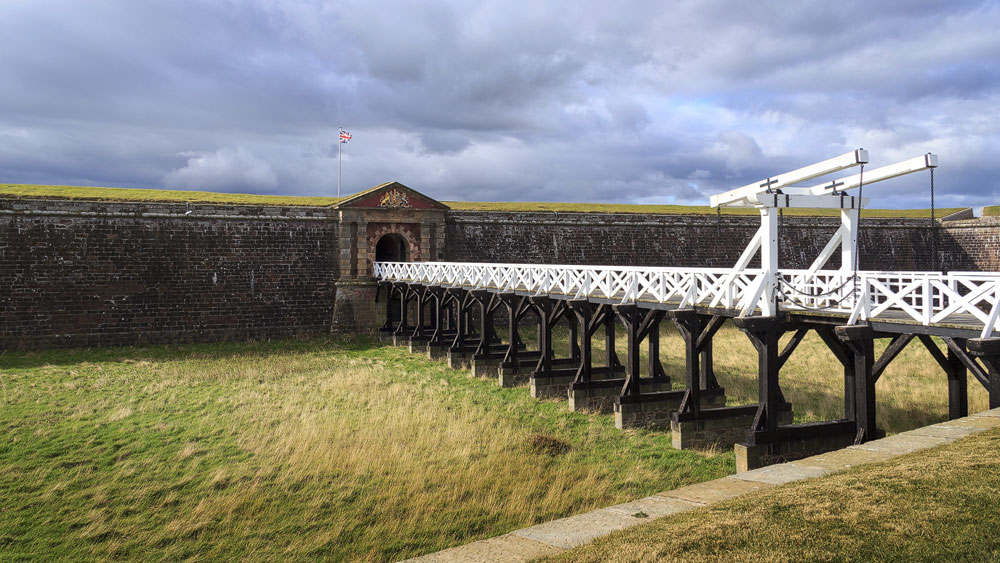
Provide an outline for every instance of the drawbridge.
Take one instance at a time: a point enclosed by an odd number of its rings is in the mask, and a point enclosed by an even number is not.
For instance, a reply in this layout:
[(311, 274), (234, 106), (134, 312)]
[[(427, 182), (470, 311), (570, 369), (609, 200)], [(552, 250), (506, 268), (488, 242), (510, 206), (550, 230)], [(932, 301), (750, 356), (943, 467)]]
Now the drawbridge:
[[(752, 207), (760, 212), (760, 226), (732, 268), (703, 268), (427, 262), (376, 262), (373, 273), (388, 301), (383, 335), (482, 372), (498, 376), (502, 385), (528, 379), (534, 396), (567, 396), (571, 409), (614, 412), (617, 426), (671, 427), (676, 448), (736, 445), (739, 466), (745, 469), (871, 440), (883, 435), (875, 424), (875, 384), (885, 367), (915, 338), (922, 343), (947, 375), (950, 419), (968, 415), (967, 378), (969, 373), (989, 391), (990, 408), (1000, 406), (1000, 338), (995, 337), (1000, 311), (1000, 272), (863, 271), (858, 269), (858, 238), (865, 186), (937, 167), (937, 157), (931, 153), (866, 172), (868, 151), (858, 150), (710, 197), (712, 207)], [(818, 334), (844, 369), (844, 418), (807, 424), (791, 424), (791, 405), (785, 401), (779, 382), (779, 370), (809, 330)], [(712, 369), (712, 338), (728, 318), (749, 337), (759, 355), (759, 403), (730, 407)], [(781, 209), (840, 209), (840, 226), (807, 269), (782, 269), (777, 258)], [(674, 389), (659, 360), (659, 326), (671, 320), (686, 342), (684, 389)], [(552, 348), (552, 329), (565, 323), (571, 336), (568, 357), (557, 357)], [(527, 318), (537, 322), (537, 349), (529, 350), (519, 336)], [(622, 326), (627, 340), (627, 361), (622, 365), (615, 349), (615, 333)], [(810, 186), (800, 184), (858, 166), (860, 172)], [(595, 366), (590, 347), (603, 332), (605, 358)], [(640, 370), (639, 347), (644, 340), (649, 345), (648, 369)], [(881, 355), (875, 355), (875, 339), (890, 340)], [(785, 333), (793, 333), (781, 347), (779, 341)]]

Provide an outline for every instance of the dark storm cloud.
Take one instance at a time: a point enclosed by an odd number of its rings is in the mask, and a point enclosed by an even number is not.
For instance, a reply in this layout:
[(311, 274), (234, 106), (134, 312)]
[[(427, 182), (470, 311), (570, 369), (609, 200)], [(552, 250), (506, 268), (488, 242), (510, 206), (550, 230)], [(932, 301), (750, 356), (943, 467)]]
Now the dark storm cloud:
[[(0, 181), (184, 188), (265, 193), (328, 194), (336, 191), (338, 126), (355, 134), (343, 157), (346, 193), (395, 179), (441, 199), (662, 202), (704, 203), (706, 195), (863, 146), (871, 150), (875, 166), (931, 151), (939, 153), (938, 205), (997, 204), (1000, 142), (1000, 33), (1000, 9), (992, 2), (856, 2), (816, 3), (700, 1), (603, 3), (312, 1), (8, 1), (0, 4), (0, 79)], [(879, 207), (925, 206), (927, 177), (890, 181), (866, 192)]]

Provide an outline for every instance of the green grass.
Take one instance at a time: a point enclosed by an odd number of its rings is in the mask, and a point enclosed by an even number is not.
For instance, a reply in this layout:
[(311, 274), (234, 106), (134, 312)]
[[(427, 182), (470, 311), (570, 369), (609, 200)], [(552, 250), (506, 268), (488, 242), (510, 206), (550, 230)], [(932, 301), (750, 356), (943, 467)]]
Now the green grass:
[[(396, 348), (378, 346), (368, 339), (318, 340), (4, 353), (0, 358), (0, 494), (0, 560), (42, 554), (51, 559), (110, 558), (175, 559), (400, 559), (502, 534), (515, 529), (728, 474), (735, 470), (732, 453), (676, 451), (671, 447), (669, 432), (615, 430), (611, 417), (567, 412), (565, 401), (535, 401), (525, 388), (499, 389), (494, 380), (480, 380)], [(917, 343), (911, 343), (885, 371), (878, 384), (878, 425), (892, 433), (947, 419), (947, 378)], [(819, 339), (810, 334), (782, 370), (782, 387), (800, 422), (842, 417), (843, 372)], [(732, 405), (756, 401), (756, 354), (746, 337), (727, 324), (715, 339), (716, 371)], [(683, 381), (683, 343), (674, 329), (663, 329), (662, 359), (677, 388)], [(970, 412), (986, 409), (986, 392), (970, 377)], [(558, 336), (557, 351), (569, 346), (564, 336)], [(930, 510), (939, 511), (928, 484)], [(602, 357), (598, 339), (594, 358)], [(855, 510), (864, 512), (860, 495)]]
[(0, 184), (0, 197), (54, 199), (70, 199), (96, 201), (131, 202), (169, 202), (219, 204), (281, 206), (328, 206), (339, 202), (342, 198), (328, 197), (307, 197), (222, 193), (198, 191), (147, 189), (136, 189), (97, 187)]
[[(75, 199), (97, 201), (152, 202), (181, 202), (215, 204), (284, 206), (329, 206), (337, 203), (344, 198), (239, 194), (173, 190), (7, 184), (0, 184), (0, 197), (55, 199)], [(514, 202), (463, 202), (447, 201), (442, 203), (457, 211), (594, 213), (629, 214), (712, 215), (717, 211), (707, 206), (614, 204), (590, 203)], [(885, 209), (865, 209), (862, 216), (874, 218), (926, 218), (930, 216), (930, 209), (889, 210)], [(785, 209), (788, 215), (811, 216), (839, 216), (839, 210)], [(725, 215), (757, 215), (757, 209), (726, 208), (721, 212)], [(960, 208), (937, 209), (940, 217), (960, 210)]]
[(667, 433), (615, 430), (611, 418), (568, 413), (563, 402), (531, 400), (526, 388), (504, 389), (396, 348), (380, 347), (368, 339), (322, 340), (4, 353), (0, 358), (0, 507), (0, 559), (255, 559), (395, 560), (501, 534), (510, 530), (731, 473), (735, 464), (731, 455), (675, 451)]
[(808, 480), (754, 493), (705, 508), (657, 520), (632, 529), (616, 533), (553, 558), (548, 561), (596, 562), (677, 560), (692, 561), (1000, 561), (1000, 473), (996, 470), (1000, 453), (1000, 430), (995, 430), (946, 445), (822, 478)]
[(1000, 206), (988, 206), (984, 207), (982, 215), (985, 216), (1000, 216)]

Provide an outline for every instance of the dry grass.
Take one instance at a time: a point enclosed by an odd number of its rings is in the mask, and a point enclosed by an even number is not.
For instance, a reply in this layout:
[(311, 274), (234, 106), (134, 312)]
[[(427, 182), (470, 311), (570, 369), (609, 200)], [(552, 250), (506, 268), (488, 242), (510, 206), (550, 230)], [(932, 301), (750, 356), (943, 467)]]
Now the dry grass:
[(1, 357), (3, 409), (0, 413), (0, 495), (5, 515), (0, 521), (0, 560), (42, 553), (48, 558), (275, 559), (389, 560), (429, 552), (688, 483), (718, 477), (733, 470), (731, 453), (708, 457), (672, 450), (664, 433), (617, 431), (609, 419), (568, 413), (563, 405), (532, 400), (525, 389), (505, 390), (397, 349), (373, 347), (364, 342), (315, 341), (190, 347), (174, 351), (161, 348), (7, 354)]
[(779, 488), (760, 491), (706, 508), (654, 521), (631, 530), (621, 531), (551, 559), (555, 561), (852, 561), (996, 561), (1000, 559), (1000, 473), (995, 462), (1000, 453), (1000, 429), (950, 444), (826, 477), (793, 483)]
[[(398, 559), (497, 535), (517, 528), (727, 474), (734, 470), (731, 451), (682, 452), (671, 449), (669, 432), (617, 431), (609, 417), (568, 413), (564, 401), (534, 401), (524, 388), (505, 389), (393, 348), (372, 347), (367, 341), (324, 341), (6, 354), (0, 356), (0, 504), (0, 560), (42, 553), (54, 559), (105, 558), (210, 559)], [(918, 343), (912, 343), (878, 381), (879, 424), (891, 434), (947, 418), (947, 379)], [(842, 416), (842, 370), (817, 337), (809, 336), (784, 367), (781, 384), (800, 421), (832, 419)], [(732, 405), (756, 401), (756, 355), (745, 336), (726, 325), (715, 342), (716, 369)], [(676, 386), (683, 382), (682, 341), (674, 330), (663, 331), (662, 359)], [(970, 411), (985, 409), (986, 392), (970, 377)]]

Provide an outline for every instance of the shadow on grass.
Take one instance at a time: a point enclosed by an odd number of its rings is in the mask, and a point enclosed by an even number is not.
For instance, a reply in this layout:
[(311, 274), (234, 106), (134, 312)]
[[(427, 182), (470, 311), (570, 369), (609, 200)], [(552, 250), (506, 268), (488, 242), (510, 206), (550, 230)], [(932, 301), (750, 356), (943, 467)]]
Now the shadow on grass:
[(44, 366), (69, 366), (84, 362), (94, 363), (132, 361), (169, 361), (195, 359), (215, 360), (260, 355), (274, 356), (284, 354), (317, 353), (334, 350), (342, 352), (359, 352), (382, 346), (375, 338), (365, 335), (339, 335), (335, 336), (322, 336), (213, 343), (190, 343), (101, 348), (72, 348), (29, 350), (8, 350), (0, 352), (0, 369), (26, 369)]

